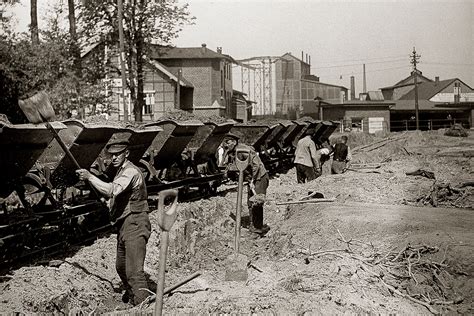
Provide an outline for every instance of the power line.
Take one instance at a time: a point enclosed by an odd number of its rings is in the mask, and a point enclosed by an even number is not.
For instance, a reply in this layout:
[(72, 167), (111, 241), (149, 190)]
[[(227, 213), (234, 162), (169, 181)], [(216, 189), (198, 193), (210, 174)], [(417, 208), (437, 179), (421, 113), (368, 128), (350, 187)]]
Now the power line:
[(474, 66), (474, 64), (470, 63), (453, 63), (435, 62), (431, 62), (427, 61), (429, 62), (423, 62), (423, 64), (432, 65), (442, 65), (459, 66)]
[(391, 56), (381, 57), (371, 58), (357, 59), (353, 59), (341, 60), (325, 61), (319, 63), (333, 63), (350, 62), (363, 62), (372, 60), (385, 59), (391, 59), (406, 58), (406, 55), (400, 55), (396, 56)]
[[(383, 71), (390, 70), (406, 68), (409, 66), (405, 65), (404, 66), (392, 67), (387, 68), (375, 69), (370, 71), (366, 71), (366, 73), (370, 73)], [(353, 72), (340, 74), (336, 74), (327, 76), (319, 76), (324, 78), (329, 77), (337, 77), (350, 75), (363, 74), (363, 72), (361, 71), (357, 71)]]
[[(335, 68), (339, 68), (353, 66), (359, 66), (363, 63), (356, 63), (358, 64), (353, 64), (337, 65), (329, 66), (315, 67), (311, 67), (311, 69), (318, 69)], [(397, 59), (384, 61), (366, 62), (364, 63), (367, 64), (377, 64), (390, 63), (399, 62), (403, 61), (406, 62), (406, 58), (404, 59)]]

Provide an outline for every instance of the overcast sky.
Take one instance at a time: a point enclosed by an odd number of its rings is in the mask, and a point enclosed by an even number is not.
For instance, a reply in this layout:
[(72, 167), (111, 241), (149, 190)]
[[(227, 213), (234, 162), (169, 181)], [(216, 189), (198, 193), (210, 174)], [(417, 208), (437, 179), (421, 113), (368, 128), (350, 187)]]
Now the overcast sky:
[[(391, 85), (408, 76), (411, 69), (409, 58), (414, 46), (421, 56), (419, 68), (428, 78), (439, 76), (441, 80), (457, 77), (474, 88), (474, 0), (459, 1), (343, 1), (289, 0), (284, 1), (266, 0), (179, 0), (190, 4), (190, 13), (196, 17), (195, 24), (184, 28), (175, 44), (184, 47), (200, 46), (203, 42), (214, 51), (219, 46), (223, 47), (223, 51), (236, 59), (242, 59), (257, 56), (279, 56), (289, 51), (300, 59), (302, 51), (311, 56), (312, 74), (319, 76), (321, 81), (349, 87), (351, 74), (356, 77), (356, 92), (362, 91), (362, 64), (366, 63), (367, 90), (372, 90)], [(23, 0), (24, 5), (16, 11), (26, 22), (18, 24), (20, 29), (29, 21), (28, 1)], [(39, 1), (41, 7), (56, 0)]]

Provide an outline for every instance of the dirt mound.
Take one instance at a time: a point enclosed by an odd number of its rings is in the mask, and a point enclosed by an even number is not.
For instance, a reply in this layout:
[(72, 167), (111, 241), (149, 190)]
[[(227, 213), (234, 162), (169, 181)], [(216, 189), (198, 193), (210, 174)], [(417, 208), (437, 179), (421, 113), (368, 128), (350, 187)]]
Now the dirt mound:
[(113, 120), (102, 114), (98, 115), (87, 116), (83, 121), (83, 122), (88, 124), (107, 125), (111, 125), (116, 127), (127, 128), (131, 128), (140, 129), (144, 128), (145, 122), (137, 122), (132, 120), (127, 122), (117, 120)]
[(468, 135), (468, 133), (466, 129), (460, 124), (453, 124), (450, 128), (445, 131), (444, 135), (448, 136), (461, 137), (467, 137)]
[(170, 120), (181, 121), (198, 120), (204, 123), (211, 122), (219, 124), (222, 123), (229, 122), (229, 120), (223, 117), (216, 115), (207, 116), (203, 116), (197, 115), (187, 111), (179, 110), (175, 110), (168, 112), (162, 117), (158, 120)]

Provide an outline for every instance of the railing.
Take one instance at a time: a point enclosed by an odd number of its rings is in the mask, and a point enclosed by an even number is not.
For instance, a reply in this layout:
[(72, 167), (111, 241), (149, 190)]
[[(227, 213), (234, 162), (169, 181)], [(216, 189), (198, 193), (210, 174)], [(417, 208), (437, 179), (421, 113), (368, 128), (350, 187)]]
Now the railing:
[[(375, 131), (379, 132), (383, 132), (392, 131), (390, 132), (403, 131), (416, 130), (416, 120), (391, 120), (389, 125), (387, 121), (369, 122), (366, 118), (356, 123), (350, 120), (340, 120), (339, 128), (339, 132), (365, 132), (374, 133)], [(419, 120), (419, 129), (424, 131), (431, 130), (437, 130), (443, 128), (449, 128), (455, 124), (459, 124), (468, 130), (470, 127), (470, 123), (468, 119), (431, 119), (427, 120)]]
[[(470, 122), (466, 119), (450, 119), (452, 120), (446, 119), (430, 119), (428, 120), (419, 120), (419, 130), (437, 130), (443, 128), (450, 128), (454, 124), (461, 124), (465, 128), (470, 129)], [(396, 121), (390, 121), (390, 131), (401, 131), (416, 130), (416, 120), (398, 120)]]

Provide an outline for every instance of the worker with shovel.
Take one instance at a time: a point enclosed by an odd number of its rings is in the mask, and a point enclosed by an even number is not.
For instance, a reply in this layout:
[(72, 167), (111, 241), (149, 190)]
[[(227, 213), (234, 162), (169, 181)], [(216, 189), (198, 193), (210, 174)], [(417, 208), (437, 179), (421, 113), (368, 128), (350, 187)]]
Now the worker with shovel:
[[(243, 156), (238, 159), (243, 161), (248, 159), (248, 165), (246, 169), (246, 177), (248, 180), (248, 204), (250, 220), (249, 232), (256, 235), (263, 236), (269, 231), (269, 227), (263, 223), (263, 207), (268, 186), (269, 186), (269, 177), (266, 168), (253, 147), (238, 142), (239, 138), (237, 135), (230, 134), (225, 142), (227, 153), (231, 158), (234, 157), (234, 162), (237, 151), (238, 153)], [(246, 152), (248, 152), (249, 157), (244, 157)]]
[(346, 171), (352, 158), (349, 146), (347, 144), (348, 140), (347, 136), (343, 135), (338, 143), (334, 144), (333, 161), (331, 167), (331, 174), (340, 174)]
[(93, 188), (108, 199), (111, 221), (117, 231), (117, 243), (116, 270), (125, 287), (125, 292), (122, 299), (125, 303), (130, 302), (136, 306), (148, 297), (148, 292), (143, 290), (147, 288), (147, 283), (144, 271), (144, 262), (146, 254), (146, 245), (151, 232), (151, 226), (148, 214), (147, 191), (143, 174), (140, 169), (127, 159), (129, 154), (128, 147), (128, 141), (118, 139), (113, 142), (109, 143), (106, 148), (112, 159), (111, 164), (118, 170), (112, 182), (104, 182), (85, 169), (78, 169), (76, 172), (81, 180), (87, 180)]

